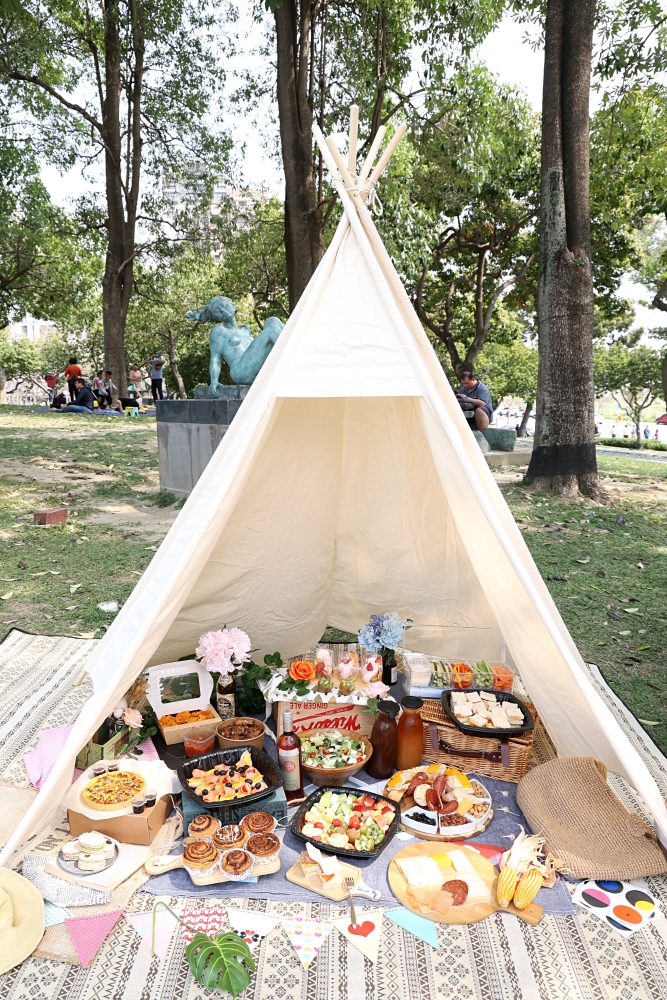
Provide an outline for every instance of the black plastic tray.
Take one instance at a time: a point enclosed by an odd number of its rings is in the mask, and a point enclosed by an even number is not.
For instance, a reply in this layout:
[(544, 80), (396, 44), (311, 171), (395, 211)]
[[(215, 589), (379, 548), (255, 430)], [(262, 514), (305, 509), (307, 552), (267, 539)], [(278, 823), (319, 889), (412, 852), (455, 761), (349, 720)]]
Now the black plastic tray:
[[(186, 763), (177, 767), (177, 773), (182, 787), (193, 801), (200, 801), (207, 811), (224, 813), (232, 807), (256, 802), (266, 797), (283, 785), (283, 776), (277, 763), (264, 751), (251, 746), (246, 747), (214, 751), (196, 758), (188, 759)], [(201, 796), (196, 795), (187, 782), (195, 768), (207, 771), (220, 764), (236, 764), (246, 750), (249, 750), (253, 766), (259, 770), (267, 784), (267, 788), (250, 795), (218, 803), (209, 803)]]
[(450, 706), (450, 697), (453, 692), (452, 690), (443, 691), (441, 698), (443, 710), (447, 716), (459, 730), (466, 734), (484, 738), (506, 738), (532, 731), (535, 727), (534, 718), (525, 704), (519, 699), (508, 692), (498, 691), (487, 688), (471, 687), (464, 689), (464, 693), (468, 693), (485, 691), (494, 694), (498, 703), (509, 702), (518, 705), (524, 716), (524, 725), (505, 729), (486, 727), (482, 728), (466, 724), (457, 719)]
[[(343, 858), (352, 858), (362, 860), (372, 860), (378, 857), (387, 846), (397, 832), (400, 821), (400, 809), (397, 803), (386, 797), (359, 787), (344, 786), (340, 787), (329, 786), (317, 788), (298, 809), (290, 825), (291, 832), (299, 839), (316, 847), (327, 853), (335, 854)], [(304, 821), (304, 816), (321, 797), (327, 791), (338, 793), (351, 794), (357, 797), (363, 794), (377, 801), (385, 802), (395, 808), (395, 816), (381, 843), (372, 851), (360, 851), (335, 847), (321, 842), (304, 835), (301, 831)]]

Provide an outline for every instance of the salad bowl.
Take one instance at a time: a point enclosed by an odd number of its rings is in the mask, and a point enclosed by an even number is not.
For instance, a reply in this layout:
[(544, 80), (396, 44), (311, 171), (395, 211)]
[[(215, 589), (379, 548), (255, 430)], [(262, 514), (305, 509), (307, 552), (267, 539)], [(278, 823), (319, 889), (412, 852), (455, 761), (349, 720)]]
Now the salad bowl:
[[(366, 737), (339, 730), (313, 729), (298, 734), (301, 741), (302, 755), (302, 769), (308, 781), (318, 787), (344, 786), (348, 779), (364, 767), (373, 753), (373, 746)], [(356, 757), (353, 763), (345, 762)]]

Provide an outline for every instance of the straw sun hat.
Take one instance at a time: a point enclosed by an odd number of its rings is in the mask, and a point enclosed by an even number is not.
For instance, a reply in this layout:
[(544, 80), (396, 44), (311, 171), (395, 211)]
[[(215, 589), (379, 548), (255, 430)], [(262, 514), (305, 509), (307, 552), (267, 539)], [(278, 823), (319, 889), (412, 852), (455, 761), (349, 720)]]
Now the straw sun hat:
[(34, 885), (21, 875), (9, 869), (0, 867), (0, 975), (19, 964), (33, 952), (44, 934), (45, 922), (43, 898)]

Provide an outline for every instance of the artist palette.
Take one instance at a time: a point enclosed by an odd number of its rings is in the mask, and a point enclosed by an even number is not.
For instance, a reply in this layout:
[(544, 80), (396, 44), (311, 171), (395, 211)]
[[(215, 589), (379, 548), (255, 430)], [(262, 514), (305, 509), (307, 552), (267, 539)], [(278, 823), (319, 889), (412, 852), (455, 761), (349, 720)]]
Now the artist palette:
[(653, 896), (646, 890), (630, 883), (618, 880), (586, 880), (578, 885), (573, 897), (575, 903), (597, 916), (623, 936), (629, 936), (638, 930), (654, 917), (657, 904)]

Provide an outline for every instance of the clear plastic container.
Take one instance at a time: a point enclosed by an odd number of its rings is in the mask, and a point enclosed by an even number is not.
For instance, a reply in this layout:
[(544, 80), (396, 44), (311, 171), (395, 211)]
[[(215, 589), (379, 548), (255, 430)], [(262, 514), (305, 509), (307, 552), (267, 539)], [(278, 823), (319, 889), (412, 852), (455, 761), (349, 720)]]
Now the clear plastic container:
[(474, 686), (487, 689), (492, 689), (494, 682), (494, 675), (491, 667), (489, 661), (482, 659), (471, 663), (474, 675)]
[(511, 692), (513, 688), (515, 676), (513, 669), (505, 663), (495, 661), (491, 661), (489, 665), (493, 674), (493, 690)]
[(431, 662), (431, 685), (436, 687), (447, 688), (451, 686), (451, 676), (449, 668), (449, 662), (446, 660), (437, 660), (433, 659)]
[(451, 688), (459, 690), (473, 687), (474, 679), (474, 673), (470, 663), (466, 660), (458, 659), (449, 663), (449, 673)]
[(429, 658), (426, 654), (417, 652), (409, 652), (405, 651), (403, 654), (403, 670), (407, 688), (413, 687), (426, 687), (430, 685), (431, 681), (432, 666)]

